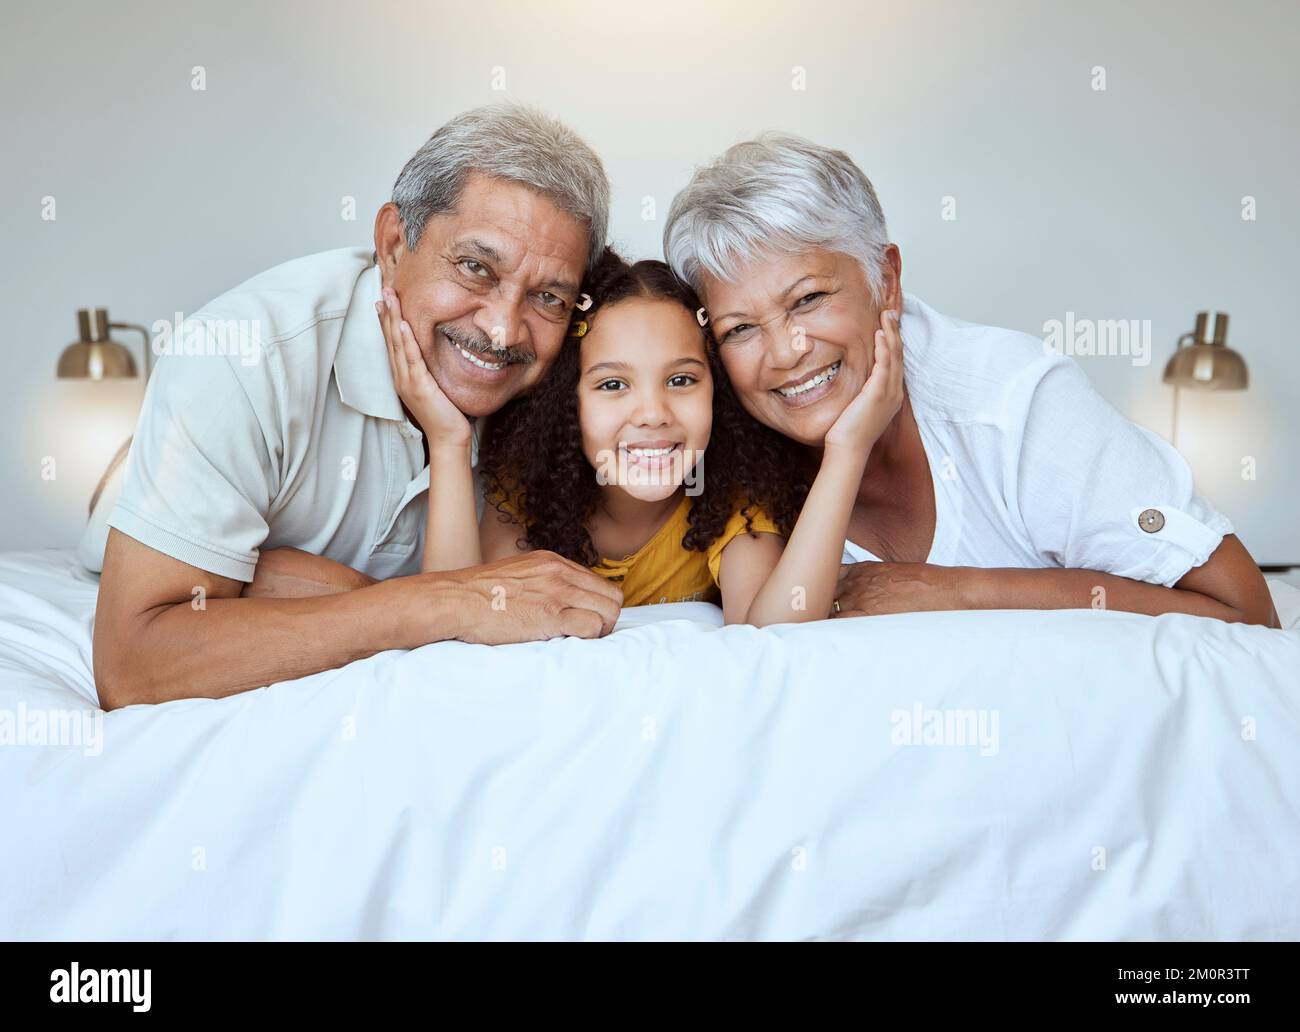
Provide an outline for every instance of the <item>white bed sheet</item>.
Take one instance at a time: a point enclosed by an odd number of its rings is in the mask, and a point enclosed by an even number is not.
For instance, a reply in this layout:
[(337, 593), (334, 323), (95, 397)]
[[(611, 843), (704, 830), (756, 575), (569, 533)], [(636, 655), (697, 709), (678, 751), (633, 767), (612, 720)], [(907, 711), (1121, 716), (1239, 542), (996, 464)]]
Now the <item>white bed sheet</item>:
[[(1300, 936), (1300, 635), (1173, 615), (1156, 619), (1094, 611), (913, 614), (770, 629), (719, 628), (708, 606), (631, 610), (611, 637), (492, 648), (452, 643), (376, 656), (343, 668), (219, 701), (193, 700), (95, 715), (89, 641), (96, 585), (64, 551), (0, 555), (0, 720), (8, 713), (12, 738), (0, 748), (0, 937), (45, 939), (412, 938), (1294, 939)], [(984, 744), (899, 744), (903, 729), (925, 730), (931, 712), (983, 718)], [(15, 741), (18, 720), (84, 710), (92, 733), (75, 745)]]

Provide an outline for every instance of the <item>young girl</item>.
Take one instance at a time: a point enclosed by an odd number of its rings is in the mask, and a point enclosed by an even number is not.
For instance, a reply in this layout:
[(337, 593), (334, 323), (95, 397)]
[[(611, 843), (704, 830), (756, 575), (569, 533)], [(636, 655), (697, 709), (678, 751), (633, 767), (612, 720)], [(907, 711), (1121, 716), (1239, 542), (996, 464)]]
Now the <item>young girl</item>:
[(381, 314), (397, 390), (425, 431), (429, 447), (430, 483), (423, 571), (454, 569), (500, 559), (525, 549), (549, 549), (622, 585), (625, 606), (695, 600), (721, 601), (727, 623), (768, 624), (826, 618), (831, 609), (851, 507), (870, 448), (902, 402), (902, 360), (895, 322), (877, 334), (874, 370), (862, 392), (828, 432), (820, 466), (810, 490), (801, 447), (752, 419), (740, 406), (721, 368), (699, 300), (661, 261), (628, 264), (608, 248), (587, 282), (563, 349), (541, 385), (492, 416), (479, 457), (488, 504), (477, 526), (469, 423), (435, 386), (406, 322)]

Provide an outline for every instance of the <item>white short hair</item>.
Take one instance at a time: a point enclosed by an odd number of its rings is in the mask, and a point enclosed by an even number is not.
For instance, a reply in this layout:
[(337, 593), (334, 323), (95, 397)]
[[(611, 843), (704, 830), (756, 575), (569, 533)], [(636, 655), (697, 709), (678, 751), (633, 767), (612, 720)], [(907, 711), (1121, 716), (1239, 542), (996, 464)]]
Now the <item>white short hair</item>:
[(741, 265), (764, 253), (795, 253), (816, 246), (857, 258), (876, 298), (884, 285), (881, 268), (888, 239), (885, 217), (871, 182), (845, 152), (822, 147), (796, 135), (771, 132), (733, 146), (711, 165), (696, 170), (690, 182), (673, 199), (664, 233), (664, 257), (677, 275), (699, 292), (703, 273), (724, 281), (733, 279)]
[(429, 217), (453, 210), (468, 176), (475, 172), (523, 184), (547, 196), (556, 206), (578, 218), (588, 229), (588, 269), (593, 267), (604, 249), (609, 222), (610, 188), (601, 160), (575, 132), (548, 114), (522, 105), (505, 103), (484, 106), (461, 113), (439, 128), (406, 164), (395, 183), (392, 198), (400, 213), (408, 249), (416, 249)]

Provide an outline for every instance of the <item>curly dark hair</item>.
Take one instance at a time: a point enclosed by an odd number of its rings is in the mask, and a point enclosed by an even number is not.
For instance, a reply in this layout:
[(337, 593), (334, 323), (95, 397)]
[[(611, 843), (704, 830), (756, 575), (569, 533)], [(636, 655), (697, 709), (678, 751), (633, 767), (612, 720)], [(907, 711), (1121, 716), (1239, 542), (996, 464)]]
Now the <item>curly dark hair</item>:
[[(507, 499), (522, 512), (525, 540), (530, 547), (553, 551), (585, 566), (595, 566), (600, 560), (587, 527), (598, 506), (601, 489), (594, 470), (582, 451), (578, 401), (581, 339), (569, 334), (551, 370), (531, 393), (511, 401), (490, 419), (479, 457), (485, 490), (504, 522), (512, 518), (504, 503)], [(705, 454), (707, 461), (700, 495), (694, 495), (682, 544), (687, 550), (706, 551), (735, 512), (743, 511), (751, 528), (755, 507), (761, 508), (788, 537), (810, 486), (800, 445), (752, 418), (740, 405), (707, 330), (701, 330), (714, 387), (712, 432)], [(631, 297), (676, 301), (694, 315), (701, 306), (697, 295), (661, 261), (645, 260), (630, 265), (608, 246), (582, 286), (593, 302), (588, 311), (573, 313), (591, 326), (601, 309)]]

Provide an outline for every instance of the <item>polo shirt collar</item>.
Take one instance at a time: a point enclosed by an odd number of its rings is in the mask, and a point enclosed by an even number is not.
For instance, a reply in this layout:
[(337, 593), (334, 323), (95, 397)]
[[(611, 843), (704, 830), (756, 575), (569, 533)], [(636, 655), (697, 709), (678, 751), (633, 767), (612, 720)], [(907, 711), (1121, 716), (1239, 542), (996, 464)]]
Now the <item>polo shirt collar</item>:
[(347, 310), (333, 367), (340, 397), (344, 404), (372, 417), (400, 421), (406, 418), (394, 386), (383, 334), (375, 310), (375, 304), (380, 300), (381, 278), (377, 265), (372, 262), (358, 275)]

